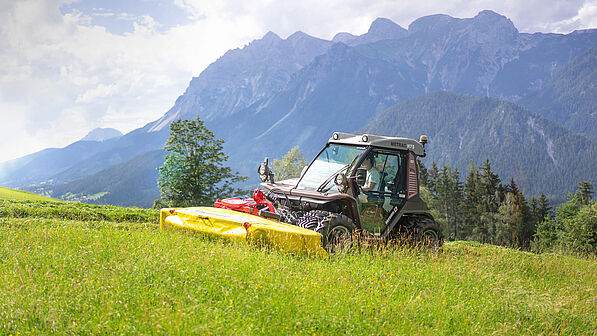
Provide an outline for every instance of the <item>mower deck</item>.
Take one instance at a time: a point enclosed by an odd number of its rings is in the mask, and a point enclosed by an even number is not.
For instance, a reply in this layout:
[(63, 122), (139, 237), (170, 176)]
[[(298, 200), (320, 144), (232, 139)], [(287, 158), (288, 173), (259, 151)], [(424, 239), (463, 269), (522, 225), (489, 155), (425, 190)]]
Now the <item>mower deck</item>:
[(295, 253), (323, 256), (327, 254), (321, 245), (321, 235), (317, 232), (289, 224), (271, 220), (250, 214), (221, 208), (207, 207), (195, 207), (191, 208), (178, 208), (162, 209), (160, 215), (160, 229), (167, 229), (173, 228), (180, 229), (186, 229), (222, 237), (235, 241), (252, 243), (269, 246)]

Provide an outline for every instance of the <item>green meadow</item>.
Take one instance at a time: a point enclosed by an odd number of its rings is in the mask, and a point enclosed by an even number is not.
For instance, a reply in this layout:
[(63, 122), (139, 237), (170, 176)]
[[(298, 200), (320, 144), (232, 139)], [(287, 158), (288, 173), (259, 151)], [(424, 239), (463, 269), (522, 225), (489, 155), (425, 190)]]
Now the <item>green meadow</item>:
[(51, 201), (60, 202), (57, 200), (53, 200), (52, 198), (46, 197), (23, 191), (0, 187), (0, 200), (6, 200), (27, 201), (25, 200), (34, 201)]
[(159, 231), (157, 210), (36, 201), (0, 200), (0, 334), (205, 334), (224, 335), (255, 334), (282, 335), (287, 334), (314, 335), (443, 334), (448, 335), (493, 334), (504, 335), (541, 334), (594, 335), (597, 328), (597, 259), (549, 254), (538, 255), (506, 248), (467, 242), (448, 243), (437, 253), (397, 245), (366, 248), (317, 259), (248, 245), (230, 243), (213, 238), (187, 232)]

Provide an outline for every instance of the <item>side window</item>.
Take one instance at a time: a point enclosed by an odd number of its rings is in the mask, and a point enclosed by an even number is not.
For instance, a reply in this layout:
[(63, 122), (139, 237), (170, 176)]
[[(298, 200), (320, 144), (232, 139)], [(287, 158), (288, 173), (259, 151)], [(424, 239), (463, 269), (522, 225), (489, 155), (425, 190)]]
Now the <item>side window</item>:
[(401, 158), (398, 154), (393, 154), (380, 152), (374, 154), (375, 162), (372, 169), (375, 169), (374, 175), (378, 175), (374, 180), (378, 181), (370, 191), (374, 191), (382, 193), (397, 193), (399, 190), (400, 180), (400, 176), (399, 172), (400, 168)]

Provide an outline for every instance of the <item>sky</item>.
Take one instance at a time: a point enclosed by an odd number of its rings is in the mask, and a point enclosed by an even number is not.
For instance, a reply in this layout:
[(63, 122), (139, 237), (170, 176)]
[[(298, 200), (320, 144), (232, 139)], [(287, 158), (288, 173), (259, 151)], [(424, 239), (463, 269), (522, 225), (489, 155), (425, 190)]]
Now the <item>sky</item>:
[(176, 0), (0, 0), (0, 130), (0, 163), (51, 147), (63, 147), (80, 139), (96, 127), (111, 127), (126, 133), (161, 117), (184, 91), (192, 78), (229, 49), (241, 48), (271, 30), (284, 38), (299, 30), (316, 37), (330, 39), (338, 32), (347, 32), (357, 35), (365, 33), (376, 17), (387, 17), (405, 28), (418, 17), (442, 13), (461, 18), (474, 17), (480, 10), (489, 9), (508, 17), (522, 33), (544, 32), (567, 33), (577, 29), (597, 28), (597, 0), (429, 0), (425, 1), (393, 0)]

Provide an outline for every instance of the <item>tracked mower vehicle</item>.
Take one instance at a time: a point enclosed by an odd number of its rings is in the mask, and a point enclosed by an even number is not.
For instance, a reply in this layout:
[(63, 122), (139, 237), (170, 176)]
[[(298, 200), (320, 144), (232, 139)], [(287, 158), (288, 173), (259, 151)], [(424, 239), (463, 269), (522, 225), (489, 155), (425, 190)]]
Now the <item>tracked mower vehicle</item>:
[(303, 171), (300, 178), (275, 182), (267, 157), (258, 169), (266, 197), (274, 206), (281, 221), (318, 232), (322, 237), (322, 243), (328, 250), (337, 244), (348, 241), (356, 234), (365, 239), (378, 240), (405, 237), (420, 242), (437, 246), (442, 244), (442, 232), (430, 213), (426, 204), (419, 196), (419, 171), (417, 158), (425, 156), (426, 136), (421, 136), (419, 141), (407, 138), (382, 136), (366, 134), (359, 135), (335, 132), (324, 147), (315, 158)]
[(213, 207), (170, 208), (161, 209), (159, 226), (163, 229), (185, 229), (221, 237), (231, 240), (270, 246), (296, 253), (323, 255), (343, 244), (350, 244), (356, 234), (362, 239), (381, 240), (403, 237), (438, 247), (442, 244), (442, 235), (439, 227), (430, 214), (424, 201), (419, 197), (418, 166), (417, 157), (425, 156), (426, 135), (418, 141), (406, 138), (371, 135), (358, 135), (336, 132), (315, 158), (303, 171), (300, 178), (275, 182), (267, 157), (258, 169), (264, 191), (256, 189), (251, 199), (229, 198), (216, 201)]

